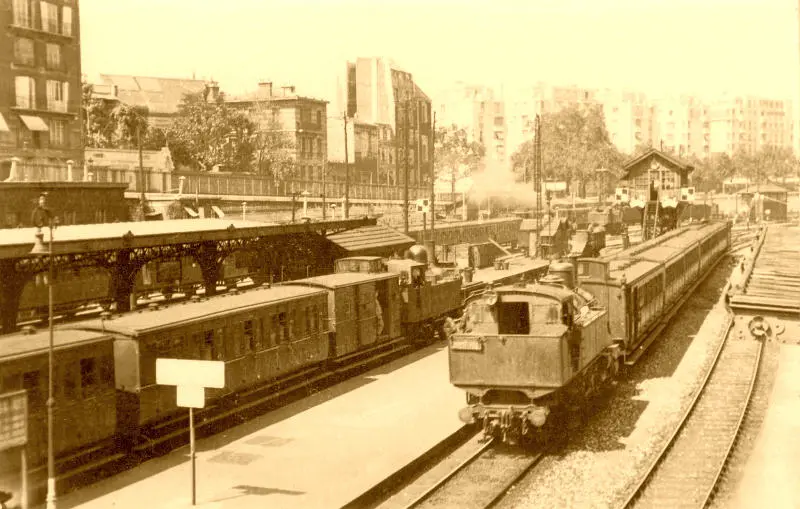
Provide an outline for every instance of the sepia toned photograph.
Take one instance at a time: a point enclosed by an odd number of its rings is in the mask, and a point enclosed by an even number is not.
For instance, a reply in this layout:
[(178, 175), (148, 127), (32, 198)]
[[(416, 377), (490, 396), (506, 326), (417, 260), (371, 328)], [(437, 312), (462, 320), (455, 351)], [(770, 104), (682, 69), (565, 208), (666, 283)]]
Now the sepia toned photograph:
[(0, 0), (0, 509), (646, 509), (798, 509), (800, 498), (800, 0)]

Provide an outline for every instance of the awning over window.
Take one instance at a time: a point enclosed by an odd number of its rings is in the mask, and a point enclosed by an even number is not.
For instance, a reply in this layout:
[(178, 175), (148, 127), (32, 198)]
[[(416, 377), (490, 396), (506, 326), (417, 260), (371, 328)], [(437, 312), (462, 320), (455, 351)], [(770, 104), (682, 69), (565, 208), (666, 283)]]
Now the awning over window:
[(216, 205), (212, 205), (212, 207), (211, 207), (214, 212), (219, 218), (223, 218), (225, 217), (225, 213), (217, 206)]
[(49, 131), (49, 128), (41, 118), (37, 116), (33, 116), (19, 115), (21, 119), (28, 129), (32, 131)]
[(2, 115), (1, 113), (0, 115), (0, 131), (7, 132), (11, 131), (10, 130), (6, 121)]
[(199, 217), (199, 214), (191, 208), (187, 206), (184, 206), (184, 209), (190, 217), (195, 218)]

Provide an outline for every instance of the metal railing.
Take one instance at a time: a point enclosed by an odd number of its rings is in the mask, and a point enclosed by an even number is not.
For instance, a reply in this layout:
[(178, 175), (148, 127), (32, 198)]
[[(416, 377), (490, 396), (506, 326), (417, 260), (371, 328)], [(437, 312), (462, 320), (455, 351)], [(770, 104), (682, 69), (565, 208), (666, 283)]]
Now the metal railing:
[[(15, 181), (40, 182), (92, 181), (96, 182), (128, 184), (127, 191), (138, 192), (157, 193), (176, 194), (181, 187), (181, 178), (183, 178), (183, 195), (202, 195), (248, 197), (290, 197), (307, 191), (311, 197), (318, 197), (323, 194), (331, 200), (341, 199), (345, 194), (346, 183), (342, 181), (327, 181), (304, 179), (287, 179), (277, 180), (265, 176), (222, 173), (192, 172), (162, 172), (146, 166), (141, 172), (137, 167), (121, 167), (90, 165), (87, 172), (78, 164), (73, 165), (71, 180), (66, 165), (31, 164), (22, 160), (17, 163)], [(383, 184), (350, 183), (349, 195), (351, 200), (403, 200), (403, 187)], [(430, 188), (426, 186), (410, 186), (409, 191), (409, 200), (429, 197)]]

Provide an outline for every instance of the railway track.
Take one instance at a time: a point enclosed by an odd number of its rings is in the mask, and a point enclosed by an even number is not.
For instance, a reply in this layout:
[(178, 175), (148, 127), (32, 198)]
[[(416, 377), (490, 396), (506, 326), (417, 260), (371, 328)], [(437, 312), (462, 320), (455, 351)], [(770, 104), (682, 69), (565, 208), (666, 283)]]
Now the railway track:
[(521, 449), (504, 445), (492, 439), (485, 442), (454, 468), (427, 487), (409, 503), (404, 505), (403, 509), (410, 509), (436, 507), (456, 507), (466, 509), (474, 508), (479, 509), (494, 507), (516, 483), (534, 466), (540, 461), (544, 453), (529, 453)]
[[(749, 340), (724, 338), (720, 344), (711, 367), (692, 401), (674, 432), (658, 455), (648, 466), (620, 508), (668, 507), (673, 508), (705, 508), (713, 497), (717, 483), (724, 474), (727, 459), (734, 445), (747, 410), (757, 375), (763, 346), (761, 342)], [(728, 334), (733, 319), (729, 316), (723, 334)]]

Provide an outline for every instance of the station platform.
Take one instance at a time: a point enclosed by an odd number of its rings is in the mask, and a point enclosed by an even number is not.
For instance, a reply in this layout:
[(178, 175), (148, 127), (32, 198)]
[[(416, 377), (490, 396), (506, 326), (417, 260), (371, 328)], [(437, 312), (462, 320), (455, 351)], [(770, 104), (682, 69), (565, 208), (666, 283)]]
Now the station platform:
[[(446, 344), (438, 343), (364, 374), (346, 381), (218, 435), (197, 441), (197, 508), (287, 508), (328, 509), (341, 507), (422, 454), (462, 426), (456, 414), (464, 400), (463, 393), (449, 384), (447, 349)], [(182, 508), (191, 506), (191, 468), (187, 446), (162, 457), (151, 460), (135, 468), (58, 498), (59, 509), (79, 508), (98, 509)]]
[(800, 505), (800, 485), (797, 481), (797, 467), (800, 460), (800, 387), (797, 381), (797, 374), (800, 370), (800, 346), (780, 344), (779, 362), (766, 416), (733, 501), (732, 507), (747, 509), (759, 507), (797, 509)]

